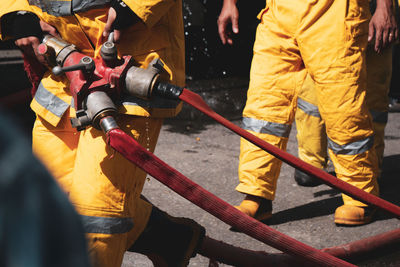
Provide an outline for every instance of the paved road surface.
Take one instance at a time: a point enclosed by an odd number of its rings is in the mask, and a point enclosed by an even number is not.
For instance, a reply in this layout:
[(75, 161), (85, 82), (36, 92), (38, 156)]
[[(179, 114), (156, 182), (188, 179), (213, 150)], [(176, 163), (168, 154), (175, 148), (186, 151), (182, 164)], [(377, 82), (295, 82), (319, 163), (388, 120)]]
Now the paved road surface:
[[(156, 151), (156, 155), (191, 179), (222, 199), (234, 205), (239, 204), (243, 196), (234, 190), (237, 183), (237, 171), (239, 148), (239, 137), (222, 126), (202, 119), (197, 121), (186, 121), (178, 120), (167, 121), (163, 127)], [(325, 185), (312, 188), (299, 187), (294, 181), (293, 176), (294, 169), (287, 164), (283, 164), (278, 186), (277, 196), (273, 204), (274, 216), (268, 224), (273, 228), (313, 247), (320, 248), (336, 246), (363, 238), (395, 229), (399, 227), (399, 221), (390, 215), (381, 212), (371, 224), (359, 227), (337, 227), (333, 222), (333, 214), (337, 206), (341, 205), (341, 198), (338, 192)], [(173, 192), (150, 176), (145, 185), (144, 194), (155, 204), (172, 215), (192, 218), (207, 228), (207, 235), (231, 244), (245, 248), (270, 252), (279, 252), (274, 249), (241, 233), (236, 233), (229, 231), (229, 226), (214, 217)], [(398, 192), (400, 188), (400, 113), (390, 113), (385, 139), (386, 147), (383, 171), (380, 181), (383, 198), (399, 205), (400, 199)], [(361, 266), (400, 266), (400, 251), (376, 260), (365, 262)], [(153, 266), (145, 257), (132, 253), (126, 253), (123, 266)], [(287, 151), (295, 155), (297, 151), (296, 132), (293, 126)], [(208, 266), (208, 260), (200, 255), (192, 259), (189, 266)], [(236, 119), (234, 123), (241, 123)]]

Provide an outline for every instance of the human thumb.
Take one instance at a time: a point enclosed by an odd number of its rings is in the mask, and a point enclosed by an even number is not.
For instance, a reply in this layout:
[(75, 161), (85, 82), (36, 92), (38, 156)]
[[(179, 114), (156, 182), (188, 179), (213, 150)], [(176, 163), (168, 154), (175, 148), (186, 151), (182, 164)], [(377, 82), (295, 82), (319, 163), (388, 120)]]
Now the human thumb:
[(107, 38), (109, 35), (113, 30), (113, 22), (115, 21), (116, 17), (116, 13), (114, 9), (112, 8), (110, 8), (108, 12), (107, 22), (106, 23), (103, 32), (103, 37)]

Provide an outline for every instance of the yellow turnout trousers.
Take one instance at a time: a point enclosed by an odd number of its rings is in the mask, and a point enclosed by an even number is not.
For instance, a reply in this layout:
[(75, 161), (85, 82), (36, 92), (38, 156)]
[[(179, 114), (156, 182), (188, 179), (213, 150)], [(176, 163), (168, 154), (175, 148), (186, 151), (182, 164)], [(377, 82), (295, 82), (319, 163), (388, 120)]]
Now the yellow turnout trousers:
[[(344, 0), (301, 1), (279, 0), (268, 0), (266, 8), (259, 15), (261, 21), (257, 29), (247, 102), (243, 114), (243, 127), (269, 143), (285, 150), (291, 126), (297, 106), (297, 96), (308, 72), (315, 82), (319, 110), (322, 118), (325, 122), (328, 139), (329, 153), (334, 165), (338, 178), (372, 194), (378, 195), (377, 175), (378, 165), (375, 151), (372, 146), (373, 142), (372, 120), (365, 104), (366, 72), (365, 63), (365, 51), (367, 43), (368, 23), (370, 17), (368, 1)], [(269, 154), (242, 139), (239, 168), (239, 183), (237, 191), (270, 199), (275, 197), (277, 179), (279, 175), (281, 162)], [(346, 205), (364, 206), (366, 205), (347, 196), (342, 196)]]
[[(50, 171), (67, 194), (81, 216), (87, 235), (90, 255), (94, 266), (107, 267), (121, 265), (124, 253), (136, 240), (147, 224), (151, 211), (151, 205), (139, 198), (145, 181), (146, 173), (128, 161), (106, 144), (105, 136), (102, 132), (91, 127), (83, 131), (79, 132), (72, 128), (69, 119), (68, 111), (63, 117), (56, 128), (38, 116), (33, 129), (33, 150), (36, 155)], [(132, 136), (143, 146), (154, 152), (155, 146), (162, 123), (162, 119), (121, 115), (118, 120), (121, 129)]]
[[(299, 92), (298, 103), (298, 107), (295, 117), (297, 131), (298, 149), (298, 155), (300, 159), (314, 166), (322, 169), (326, 167), (327, 157), (327, 138), (325, 129), (325, 125), (318, 111), (318, 103), (313, 81), (310, 76), (307, 76), (303, 86)], [(366, 99), (369, 110), (373, 119), (374, 141), (374, 145), (378, 158), (380, 168), (383, 160), (384, 146), (384, 129), (386, 125), (388, 117), (388, 93), (390, 88), (390, 84), (392, 69), (392, 48), (385, 49), (378, 55), (370, 45), (367, 50), (367, 86)]]

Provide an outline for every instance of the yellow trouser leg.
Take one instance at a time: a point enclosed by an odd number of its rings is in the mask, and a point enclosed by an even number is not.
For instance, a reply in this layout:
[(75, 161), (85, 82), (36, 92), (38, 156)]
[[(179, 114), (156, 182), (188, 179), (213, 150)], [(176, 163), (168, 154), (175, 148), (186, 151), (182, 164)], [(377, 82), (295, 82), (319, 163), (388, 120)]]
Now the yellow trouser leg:
[[(273, 200), (275, 196), (277, 181), (279, 175), (282, 162), (270, 154), (256, 146), (246, 140), (242, 139), (241, 142), (241, 149), (239, 161), (239, 185), (235, 188), (239, 192), (268, 199)], [(287, 138), (281, 138), (267, 134), (252, 133), (269, 143), (278, 147), (283, 150), (286, 150)]]
[(366, 100), (368, 108), (371, 113), (373, 120), (374, 140), (374, 144), (378, 159), (380, 169), (383, 160), (384, 146), (384, 130), (387, 122), (388, 112), (388, 96), (390, 85), (392, 70), (392, 47), (385, 49), (379, 54), (376, 53), (371, 46), (368, 46), (367, 51), (367, 85)]
[[(39, 117), (35, 123), (33, 134), (33, 149), (35, 153), (51, 172), (64, 190), (69, 193), (70, 198), (78, 211), (81, 215), (87, 234), (90, 254), (93, 262), (102, 267), (120, 266), (124, 252), (133, 244), (145, 227), (151, 212), (151, 205), (139, 198), (145, 180), (146, 174), (138, 168), (123, 158), (105, 144), (105, 138), (101, 132), (91, 128), (79, 133), (70, 126), (69, 119), (66, 113), (57, 127), (52, 126)], [(130, 116), (120, 116), (119, 124), (123, 130), (131, 135), (150, 151), (154, 151), (162, 120)]]
[(35, 122), (33, 130), (33, 137), (32, 144), (33, 152), (46, 167), (61, 187), (68, 195), (72, 181), (72, 175), (76, 154), (76, 150), (79, 140), (79, 134), (76, 129), (72, 128), (68, 119), (67, 113), (66, 115), (60, 122), (56, 128), (38, 116)]

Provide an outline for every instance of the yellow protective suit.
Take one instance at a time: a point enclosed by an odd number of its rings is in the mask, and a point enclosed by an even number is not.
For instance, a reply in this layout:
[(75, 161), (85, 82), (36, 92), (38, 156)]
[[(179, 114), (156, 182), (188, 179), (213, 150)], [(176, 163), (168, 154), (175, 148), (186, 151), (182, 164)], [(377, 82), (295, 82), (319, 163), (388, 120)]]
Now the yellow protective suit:
[[(298, 149), (298, 155), (300, 159), (314, 166), (322, 169), (326, 167), (327, 157), (327, 138), (325, 129), (325, 125), (318, 111), (318, 103), (313, 81), (309, 75), (306, 80), (299, 93), (298, 102), (298, 107), (295, 117), (297, 131)], [(386, 125), (388, 117), (388, 94), (390, 87), (392, 64), (392, 48), (384, 49), (380, 54), (375, 53), (372, 46), (368, 46), (366, 59), (367, 63), (367, 84), (366, 99), (369, 110), (373, 119), (374, 141), (374, 145), (378, 158), (380, 168), (383, 160), (384, 144), (384, 129)]]
[[(370, 17), (368, 1), (347, 0), (297, 1), (295, 5), (290, 1), (267, 0), (267, 7), (259, 15), (261, 21), (257, 29), (246, 105), (243, 112), (243, 124), (246, 129), (273, 145), (285, 150), (291, 126), (296, 110), (298, 93), (308, 72), (315, 82), (320, 113), (325, 122), (329, 146), (329, 153), (334, 165), (338, 178), (372, 194), (378, 195), (378, 186), (376, 181), (378, 166), (375, 151), (372, 146), (373, 142), (372, 120), (365, 104), (366, 73), (364, 55), (367, 44), (368, 22)], [(281, 161), (246, 141), (242, 139), (239, 166), (239, 176), (240, 182), (236, 189), (240, 192), (274, 200), (277, 180), (280, 171)], [(343, 200), (346, 205), (365, 207), (365, 204), (344, 195)]]
[[(151, 205), (139, 198), (145, 180), (146, 174), (137, 167), (130, 163), (106, 145), (103, 133), (91, 127), (79, 133), (70, 126), (69, 119), (76, 112), (70, 105), (72, 100), (68, 88), (69, 84), (65, 77), (58, 78), (48, 71), (43, 78), (30, 107), (36, 112), (37, 118), (33, 131), (33, 150), (54, 176), (66, 192), (82, 217), (89, 240), (89, 249), (95, 266), (120, 266), (124, 252), (132, 245), (144, 228), (151, 213)], [(182, 86), (185, 80), (184, 67), (184, 39), (181, 1), (169, 0), (124, 0), (142, 21), (125, 30), (117, 47), (121, 55), (130, 54), (141, 67), (145, 67), (156, 57), (160, 57), (165, 64), (166, 71), (163, 75), (165, 81)], [(89, 56), (98, 57), (100, 48), (103, 42), (102, 35), (107, 17), (109, 0), (79, 1), (25, 0), (3, 1), (0, 8), (0, 18), (14, 11), (27, 11), (35, 13), (40, 19), (56, 27), (62, 38), (66, 41), (73, 44), (82, 52)], [(121, 99), (120, 112), (126, 114), (121, 116), (118, 121), (120, 127), (150, 151), (154, 151), (155, 146), (162, 123), (162, 118), (176, 115), (180, 111), (181, 102), (158, 99), (147, 101), (127, 96)]]

